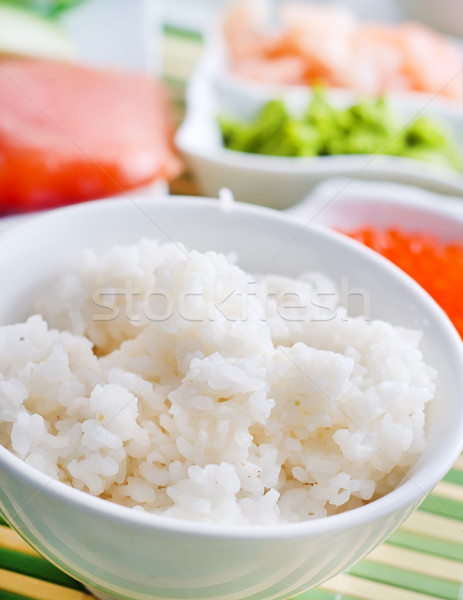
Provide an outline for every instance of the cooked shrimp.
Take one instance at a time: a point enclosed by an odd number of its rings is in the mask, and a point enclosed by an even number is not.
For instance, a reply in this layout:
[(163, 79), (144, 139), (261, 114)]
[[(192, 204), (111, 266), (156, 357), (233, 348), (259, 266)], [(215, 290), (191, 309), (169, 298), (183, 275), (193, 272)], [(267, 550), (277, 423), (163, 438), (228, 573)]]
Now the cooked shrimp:
[(275, 35), (267, 31), (263, 31), (267, 12), (266, 8), (267, 4), (265, 0), (241, 0), (230, 6), (222, 25), (223, 32), (227, 43), (230, 56), (235, 61), (245, 60), (252, 58), (265, 57), (274, 47), (279, 45), (280, 41), (280, 34)]
[(270, 82), (283, 85), (300, 85), (304, 84), (306, 77), (306, 66), (301, 58), (296, 56), (286, 56), (275, 58), (252, 58), (246, 61), (239, 61), (235, 64), (232, 64), (232, 69), (235, 74), (258, 81), (265, 82)]
[[(286, 53), (301, 57), (306, 65), (305, 82), (316, 81), (323, 81), (336, 85), (337, 74), (345, 72), (349, 65), (352, 43), (352, 37), (355, 32), (355, 20), (349, 12), (340, 8), (332, 7), (289, 4), (282, 8), (281, 15), (282, 21), (285, 25), (285, 33), (282, 37), (282, 45)], [(332, 35), (333, 30), (337, 31), (336, 36)]]
[(230, 70), (239, 75), (261, 81), (297, 85), (320, 83), (335, 87), (347, 88), (364, 93), (379, 95), (391, 90), (405, 90), (426, 92), (455, 100), (462, 101), (462, 70), (463, 54), (444, 38), (423, 25), (412, 23), (395, 25), (383, 23), (362, 23), (351, 12), (339, 7), (288, 2), (282, 6), (279, 29), (269, 28), (265, 0), (242, 0), (230, 8), (224, 22), (224, 31), (228, 46)]
[(401, 31), (400, 42), (403, 53), (403, 72), (410, 80), (413, 89), (426, 92), (439, 93), (454, 99), (461, 98), (462, 88), (463, 57), (444, 39), (425, 26), (414, 23), (409, 23), (402, 26)]

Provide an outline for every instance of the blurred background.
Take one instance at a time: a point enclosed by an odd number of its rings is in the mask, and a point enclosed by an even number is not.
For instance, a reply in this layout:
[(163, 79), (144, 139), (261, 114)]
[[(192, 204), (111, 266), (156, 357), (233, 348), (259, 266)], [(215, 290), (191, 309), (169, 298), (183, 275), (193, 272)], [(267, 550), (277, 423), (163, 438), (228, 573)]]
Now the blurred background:
[[(248, 194), (230, 184), (238, 180), (225, 154), (213, 181), (209, 163), (198, 161), (198, 155), (214, 154), (213, 140), (222, 137), (228, 149), (226, 132), (215, 122), (204, 125), (200, 150), (191, 148), (191, 120), (211, 119), (211, 115), (199, 114), (198, 104), (213, 104), (214, 117), (254, 117), (267, 100), (296, 95), (302, 86), (306, 92), (321, 84), (327, 91), (326, 103), (338, 107), (336, 93), (341, 89), (353, 104), (360, 97), (387, 98), (393, 117), (377, 114), (377, 122), (397, 120), (397, 131), (414, 116), (437, 117), (440, 126), (418, 123), (411, 136), (419, 129), (419, 143), (383, 148), (385, 140), (360, 144), (360, 134), (346, 144), (319, 144), (319, 148), (297, 149), (297, 154), (374, 154), (378, 152), (428, 160), (434, 165), (390, 162), (386, 174), (398, 182), (424, 185), (431, 190), (446, 193), (463, 192), (463, 180), (454, 173), (461, 171), (460, 149), (452, 137), (461, 137), (461, 35), (463, 26), (463, 7), (457, 0), (444, 0), (438, 3), (424, 0), (327, 0), (319, 2), (279, 0), (163, 0), (0, 0), (0, 56), (3, 64), (0, 92), (4, 98), (0, 153), (15, 147), (14, 155), (4, 162), (0, 182), (0, 213), (8, 214), (45, 208), (140, 189), (153, 182), (168, 182), (172, 192), (216, 194), (221, 184), (232, 188), (238, 200), (251, 201), (259, 186), (246, 181)], [(65, 90), (71, 95), (72, 68), (79, 66), (110, 70), (118, 69), (156, 79), (168, 99), (162, 108), (162, 121), (168, 124), (170, 134), (163, 128), (155, 134), (167, 148), (150, 148), (147, 139), (143, 151), (151, 151), (151, 170), (139, 177), (139, 165), (127, 166), (127, 157), (112, 157), (116, 171), (104, 159), (100, 166), (113, 178), (112, 185), (76, 182), (88, 191), (75, 194), (64, 188), (54, 189), (56, 175), (50, 172), (50, 154), (41, 164), (34, 127), (24, 133), (25, 144), (22, 153), (17, 149), (17, 135), (11, 133), (9, 110), (14, 121), (20, 111), (18, 98), (8, 101), (14, 78), (6, 72), (14, 58), (16, 68), (31, 71), (20, 76), (25, 100), (27, 80), (40, 80), (31, 72), (40, 68), (37, 64), (18, 65), (18, 58), (55, 60), (68, 65), (69, 82), (48, 95), (54, 98), (52, 105), (45, 103), (39, 108), (50, 117), (43, 126), (48, 136), (52, 118), (62, 134), (68, 130), (65, 112), (74, 112), (79, 108), (66, 99)], [(303, 180), (284, 206), (275, 199), (256, 198), (257, 203), (283, 208), (298, 202), (318, 179)], [(352, 175), (358, 168), (357, 162), (327, 165), (323, 164), (324, 176)], [(17, 172), (36, 177), (26, 194), (12, 193)], [(116, 143), (116, 132), (98, 131), (102, 145), (124, 147), (123, 127)], [(93, 147), (80, 131), (72, 139), (89, 157)], [(86, 107), (88, 121), (105, 121), (91, 108)], [(371, 178), (385, 173), (382, 165), (375, 159)], [(188, 109), (192, 116), (173, 141), (172, 137), (184, 120)], [(435, 164), (450, 166), (453, 172), (439, 171)], [(125, 101), (108, 91), (112, 103)], [(134, 177), (115, 175), (131, 169)], [(143, 128), (143, 115), (138, 115), (138, 126)], [(455, 102), (438, 103), (443, 96)], [(415, 26), (403, 26), (411, 19)], [(157, 122), (159, 114), (148, 117)], [(208, 101), (196, 99), (203, 94)], [(101, 152), (93, 157), (98, 163)], [(274, 152), (281, 156), (281, 147)]]

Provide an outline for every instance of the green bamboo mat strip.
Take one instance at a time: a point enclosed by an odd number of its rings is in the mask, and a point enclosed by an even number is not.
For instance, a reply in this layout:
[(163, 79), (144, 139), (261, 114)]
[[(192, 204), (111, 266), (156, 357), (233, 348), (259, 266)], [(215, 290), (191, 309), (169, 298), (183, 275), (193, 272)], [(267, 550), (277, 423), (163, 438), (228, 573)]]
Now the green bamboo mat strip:
[(463, 471), (453, 469), (444, 477), (444, 481), (457, 484), (463, 486)]
[(355, 598), (355, 600), (436, 600), (435, 596), (430, 595), (398, 587), (392, 582), (383, 583), (376, 581), (370, 581), (364, 578), (358, 577), (348, 574), (342, 574), (324, 584), (324, 588), (336, 593), (335, 600), (343, 600), (347, 594), (349, 598)]
[(197, 65), (203, 53), (204, 48), (200, 34), (193, 32), (185, 32), (169, 26), (164, 27), (164, 34), (162, 44), (162, 51), (163, 67), (162, 72), (163, 78), (168, 87), (176, 93), (183, 95), (187, 81)]
[(170, 24), (163, 24), (163, 34), (164, 38), (169, 36), (179, 41), (182, 40), (192, 40), (199, 43), (202, 43), (203, 36), (200, 32), (193, 30), (189, 30), (177, 27)]
[(462, 536), (461, 527), (458, 526), (457, 522), (438, 515), (421, 511), (416, 511), (401, 527), (401, 531), (406, 531), (412, 534), (425, 535), (442, 541), (461, 544), (462, 540)]
[(200, 40), (189, 38), (180, 38), (169, 35), (165, 35), (162, 42), (163, 68), (164, 75), (176, 81), (181, 81), (186, 82), (193, 71), (202, 55), (204, 49)]
[(5, 548), (0, 548), (0, 569), (3, 569), (26, 575), (63, 586), (79, 590), (84, 590), (82, 585), (61, 571), (41, 556), (37, 556), (29, 555)]
[(0, 590), (0, 600), (30, 600), (30, 597), (25, 596), (10, 592)]
[(383, 544), (371, 552), (367, 557), (368, 561), (407, 571), (416, 575), (425, 575), (439, 579), (460, 583), (462, 574), (462, 563), (458, 561), (424, 553), (419, 550), (412, 550), (404, 548), (396, 547), (387, 544)]
[[(420, 506), (418, 510), (442, 516), (449, 519), (454, 519), (459, 521), (463, 521), (463, 505), (462, 503), (452, 499), (430, 495), (424, 501)], [(463, 535), (463, 524), (462, 526), (462, 537)]]
[(2, 599), (2, 594), (12, 594), (32, 600), (91, 600), (91, 596), (86, 592), (35, 578), (31, 576), (0, 569), (0, 600)]
[(463, 542), (460, 544), (440, 540), (430, 537), (425, 534), (415, 534), (399, 529), (389, 537), (385, 544), (417, 551), (437, 557), (463, 562)]
[(444, 600), (454, 600), (458, 598), (460, 584), (442, 579), (425, 575), (421, 573), (417, 574), (410, 571), (390, 566), (371, 562), (366, 559), (355, 565), (350, 569), (349, 574), (369, 580), (390, 585), (393, 581), (395, 587), (425, 594)]

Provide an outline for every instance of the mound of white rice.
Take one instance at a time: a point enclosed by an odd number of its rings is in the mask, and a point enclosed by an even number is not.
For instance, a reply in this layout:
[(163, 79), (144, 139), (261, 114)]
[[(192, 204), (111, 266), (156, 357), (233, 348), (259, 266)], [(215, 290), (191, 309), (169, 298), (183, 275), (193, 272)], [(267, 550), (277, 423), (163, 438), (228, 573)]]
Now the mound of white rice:
[(279, 276), (251, 277), (221, 254), (190, 252), (177, 245), (144, 240), (137, 245), (113, 248), (100, 256), (86, 250), (70, 273), (63, 276), (39, 303), (36, 314), (24, 323), (0, 328), (0, 442), (32, 466), (79, 489), (126, 506), (180, 518), (239, 525), (275, 524), (320, 517), (358, 506), (384, 494), (397, 484), (425, 447), (425, 404), (434, 396), (433, 371), (424, 363), (419, 349), (420, 333), (401, 330), (384, 322), (346, 316), (332, 282), (320, 274), (303, 274), (298, 281)]

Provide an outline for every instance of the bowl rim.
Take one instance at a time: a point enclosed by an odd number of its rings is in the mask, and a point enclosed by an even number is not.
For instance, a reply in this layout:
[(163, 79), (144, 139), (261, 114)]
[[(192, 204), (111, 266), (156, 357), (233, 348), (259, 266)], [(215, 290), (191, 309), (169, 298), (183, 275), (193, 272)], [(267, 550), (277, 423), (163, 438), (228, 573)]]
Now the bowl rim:
[[(233, 540), (290, 539), (302, 537), (314, 537), (324, 534), (331, 534), (362, 526), (397, 512), (417, 507), (424, 497), (452, 466), (463, 449), (463, 411), (457, 417), (457, 427), (461, 434), (460, 439), (447, 440), (440, 450), (441, 459), (437, 469), (430, 475), (425, 465), (420, 465), (412, 476), (407, 475), (399, 485), (386, 495), (365, 505), (334, 515), (303, 521), (273, 525), (228, 525), (194, 521), (134, 510), (79, 490), (45, 474), (26, 463), (0, 444), (0, 467), (22, 481), (35, 490), (27, 504), (22, 507), (9, 519), (14, 525), (14, 519), (40, 492), (62, 500), (73, 506), (109, 522), (117, 522), (143, 529), (208, 538)], [(438, 320), (451, 351), (461, 358), (463, 365), (463, 345), (460, 337), (444, 312), (418, 284), (394, 265), (373, 251), (337, 232), (314, 225), (308, 225), (307, 229), (314, 235), (334, 240), (338, 245), (350, 247), (350, 251), (360, 254), (402, 282), (412, 293), (421, 297), (421, 301), (428, 305)], [(293, 218), (278, 211), (264, 207), (235, 202), (232, 207), (213, 198), (165, 195), (165, 197), (149, 198), (143, 200), (145, 207), (163, 206), (175, 210), (186, 207), (200, 206), (217, 211), (232, 210), (257, 215), (275, 223), (282, 220), (293, 228), (300, 228)], [(131, 198), (112, 198), (69, 206), (42, 213), (27, 221), (21, 223), (0, 235), (0, 247), (18, 234), (23, 236), (30, 229), (39, 229), (42, 222), (70, 218), (77, 212), (88, 213), (114, 209), (136, 203)], [(463, 370), (456, 375), (463, 391)]]
[(180, 151), (189, 156), (206, 160), (216, 165), (238, 168), (247, 171), (270, 173), (307, 174), (321, 171), (328, 173), (345, 171), (349, 174), (354, 170), (373, 172), (383, 176), (393, 173), (397, 175), (404, 174), (426, 181), (435, 181), (451, 185), (459, 191), (463, 191), (463, 175), (453, 169), (441, 165), (412, 158), (378, 153), (372, 154), (341, 154), (321, 156), (295, 157), (257, 154), (249, 152), (237, 151), (217, 145), (212, 148), (202, 148), (195, 142), (189, 139), (189, 121), (184, 121), (175, 134), (175, 142)]
[[(380, 181), (353, 180), (348, 178), (337, 177), (325, 181), (318, 185), (302, 200), (284, 211), (285, 213), (301, 220), (308, 219), (316, 225), (331, 228), (336, 221), (336, 215), (339, 207), (346, 208), (354, 206), (376, 207), (380, 210), (395, 207), (403, 207), (407, 209), (461, 224), (463, 236), (463, 202), (461, 197), (442, 194), (413, 186), (384, 180)], [(398, 229), (408, 230), (408, 223), (394, 226)], [(326, 213), (329, 217), (318, 219), (318, 216)], [(433, 235), (432, 230), (426, 233)]]

